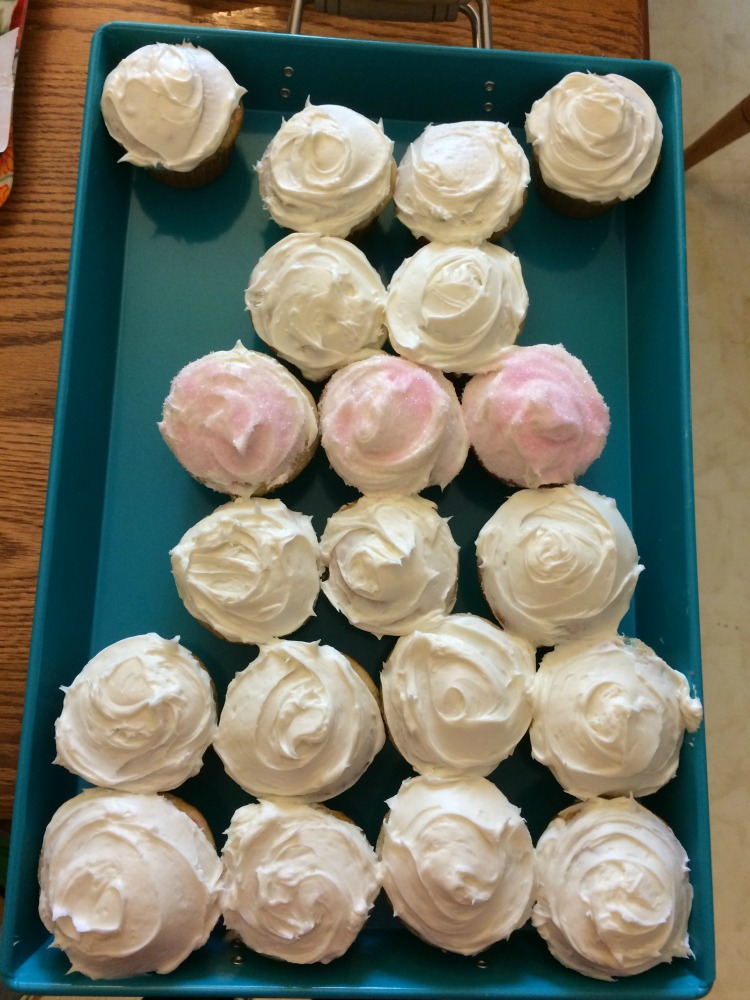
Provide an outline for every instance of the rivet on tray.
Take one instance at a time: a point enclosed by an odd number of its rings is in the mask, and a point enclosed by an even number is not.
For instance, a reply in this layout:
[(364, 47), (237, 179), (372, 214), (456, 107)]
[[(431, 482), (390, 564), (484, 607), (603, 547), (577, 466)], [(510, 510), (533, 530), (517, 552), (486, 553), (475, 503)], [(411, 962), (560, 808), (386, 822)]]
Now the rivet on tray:
[(493, 103), (488, 101), (483, 106), (484, 111), (488, 113), (490, 113), (493, 111), (494, 107)]
[(495, 86), (495, 82), (493, 81), (486, 81), (484, 85), (484, 89), (488, 92), (490, 92), (494, 90)]
[(289, 98), (291, 94), (290, 88), (284, 87), (280, 89), (280, 96), (283, 98)]
[(482, 959), (478, 959), (476, 963), (477, 967), (480, 969), (486, 969), (488, 968), (488, 964), (486, 960)]
[(232, 964), (239, 965), (244, 964), (245, 958), (243, 954), (238, 953), (232, 956), (231, 960)]
[(291, 66), (285, 66), (283, 70), (284, 76), (288, 77), (292, 77), (294, 74), (294, 68)]

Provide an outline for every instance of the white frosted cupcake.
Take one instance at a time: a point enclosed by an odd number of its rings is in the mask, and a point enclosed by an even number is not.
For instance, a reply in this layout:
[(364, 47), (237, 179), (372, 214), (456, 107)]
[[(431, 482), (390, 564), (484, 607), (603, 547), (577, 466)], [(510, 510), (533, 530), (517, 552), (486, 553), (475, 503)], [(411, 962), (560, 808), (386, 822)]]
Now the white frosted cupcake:
[(168, 640), (151, 633), (122, 639), (97, 653), (64, 691), (63, 709), (55, 724), (56, 762), (95, 785), (135, 792), (158, 792), (173, 789), (201, 770), (204, 753), (213, 740), (216, 728), (216, 709), (210, 676), (197, 658), (176, 639)]
[(392, 141), (384, 134), (382, 122), (376, 123), (347, 107), (330, 104), (315, 106), (308, 101), (305, 108), (284, 121), (256, 166), (261, 201), (277, 225), (296, 231), (343, 238), (367, 225), (377, 217), (389, 202), (392, 194), (395, 170)]
[(630, 797), (594, 799), (568, 807), (553, 820), (538, 841), (536, 851), (538, 890), (531, 921), (545, 940), (552, 955), (564, 965), (590, 978), (605, 980), (641, 973), (663, 962), (691, 956), (687, 928), (693, 895), (689, 880), (688, 857), (668, 825)]
[(644, 643), (616, 635), (562, 644), (543, 658), (534, 683), (534, 713), (530, 732), (533, 757), (550, 768), (563, 788), (575, 798), (584, 799), (600, 796), (647, 795), (657, 791), (675, 775), (685, 732), (696, 732), (702, 720), (702, 707), (698, 698), (691, 697), (687, 677), (671, 668)]
[(447, 520), (440, 516), (434, 503), (422, 497), (364, 497), (332, 514), (321, 537), (321, 553), (325, 569), (322, 589), (335, 608), (343, 613), (351, 624), (376, 635), (403, 635), (450, 611), (456, 598), (459, 549), (452, 536)]
[(598, 214), (618, 203), (635, 197), (648, 185), (660, 158), (663, 134), (662, 127), (655, 105), (647, 93), (633, 81), (618, 74), (598, 75), (573, 71), (533, 104), (526, 118), (526, 135), (532, 146), (536, 169), (536, 180), (541, 196), (556, 210), (569, 215), (583, 217)]
[(615, 631), (626, 613), (641, 569), (633, 537), (614, 500), (574, 484), (552, 488), (520, 490), (509, 497), (482, 528), (475, 543), (482, 588), (495, 617), (507, 628), (539, 646), (552, 646), (567, 640)]
[(264, 353), (247, 350), (239, 341), (232, 350), (213, 352), (188, 364), (173, 379), (158, 428), (166, 443), (177, 459), (194, 478), (216, 491), (234, 496), (262, 495), (290, 481), (308, 464), (318, 444), (318, 423), (315, 403), (307, 389), (279, 362)]
[(53, 947), (65, 951), (72, 969), (92, 979), (111, 979), (145, 974), (170, 972), (207, 940), (220, 915), (222, 867), (213, 844), (192, 817), (166, 796), (137, 794), (98, 788), (86, 790), (63, 804), (55, 813), (45, 831), (39, 866), (39, 914), (46, 928), (54, 936)]
[(332, 646), (304, 642), (280, 641), (263, 647), (254, 661), (230, 681), (214, 745), (229, 775), (245, 790), (258, 797), (285, 796), (308, 802), (321, 802), (339, 794), (358, 781), (384, 743), (384, 730), (376, 690), (364, 670)]
[(397, 216), (415, 237), (443, 243), (469, 242), (476, 245), (499, 236), (510, 228), (518, 218), (525, 202), (530, 176), (529, 163), (522, 148), (506, 125), (496, 121), (462, 121), (428, 126), (408, 148), (398, 166), (394, 196)]
[(473, 956), (506, 937), (526, 922), (531, 911), (534, 887), (534, 853), (531, 838), (519, 810), (487, 779), (472, 775), (454, 776), (424, 775), (405, 781), (391, 800), (378, 843), (384, 889), (397, 917), (421, 939), (446, 951)]
[(310, 380), (321, 381), (346, 364), (370, 356), (381, 348), (386, 337), (384, 308), (386, 293), (380, 277), (362, 252), (350, 242), (336, 237), (323, 237), (313, 234), (293, 233), (273, 245), (260, 259), (251, 274), (244, 300), (258, 336), (282, 358), (293, 364)]
[(528, 294), (524, 283), (518, 258), (504, 248), (485, 242), (478, 246), (428, 243), (400, 265), (391, 279), (386, 302), (386, 316), (390, 342), (397, 353), (408, 359), (446, 372), (470, 374), (492, 370), (501, 359), (503, 350), (514, 343), (522, 328), (528, 308)]
[(235, 500), (221, 506), (190, 528), (170, 553), (175, 584), (186, 609), (198, 620), (220, 636), (232, 642), (260, 644), (290, 634), (311, 618), (320, 587), (319, 543), (312, 526), (311, 517), (289, 509), (279, 500), (251, 498)]
[(389, 734), (398, 751), (420, 774), (436, 770), (467, 772), (485, 776), (511, 753), (528, 729), (531, 719), (531, 689), (536, 667), (534, 647), (525, 640), (516, 638), (485, 619), (469, 614), (455, 614), (439, 619), (398, 639), (381, 673), (383, 707)]
[(460, 404), (454, 388), (442, 374), (401, 358), (381, 354), (347, 366), (334, 374), (326, 385), (319, 401), (322, 446), (332, 467), (344, 481), (365, 494), (417, 493), (431, 485), (446, 486), (460, 471), (466, 460), (469, 444)]
[(358, 935), (381, 888), (377, 857), (359, 827), (324, 807), (279, 799), (242, 806), (232, 817), (222, 855), (226, 872), (223, 899), (224, 924), (255, 952), (294, 964), (327, 963), (345, 953)]

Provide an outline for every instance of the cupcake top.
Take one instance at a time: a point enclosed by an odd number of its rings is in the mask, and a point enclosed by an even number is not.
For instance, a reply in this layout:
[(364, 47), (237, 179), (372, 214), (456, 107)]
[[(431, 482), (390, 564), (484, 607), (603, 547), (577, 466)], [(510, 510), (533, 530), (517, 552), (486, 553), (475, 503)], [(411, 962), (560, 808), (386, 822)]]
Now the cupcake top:
[(468, 242), (477, 245), (507, 229), (523, 207), (530, 178), (529, 163), (523, 150), (506, 125), (496, 121), (466, 121), (429, 126), (411, 143), (398, 166), (394, 196), (397, 216), (415, 237), (445, 243)]
[(321, 588), (335, 608), (343, 613), (350, 623), (379, 637), (383, 635), (403, 635), (452, 610), (456, 595), (459, 549), (452, 536), (447, 520), (440, 516), (434, 503), (420, 497), (364, 497), (332, 514), (321, 537), (321, 554), (327, 574)]
[(365, 494), (417, 493), (431, 485), (446, 486), (462, 469), (468, 453), (468, 438), (458, 398), (452, 385), (443, 375), (402, 358), (381, 354), (347, 366), (334, 374), (326, 385), (319, 401), (321, 442), (331, 465), (343, 480)]
[(555, 818), (538, 841), (536, 851), (538, 890), (531, 921), (545, 940), (552, 955), (564, 965), (590, 977), (602, 980), (637, 974), (672, 959), (692, 956), (686, 932), (693, 894), (688, 875), (688, 857), (668, 825), (629, 796), (609, 800), (594, 799), (568, 807)]
[(390, 341), (395, 351), (405, 358), (446, 372), (469, 373), (491, 370), (499, 361), (504, 348), (514, 343), (525, 319), (528, 307), (528, 296), (517, 257), (501, 247), (485, 242), (478, 246), (429, 243), (400, 265), (394, 274), (388, 288), (386, 315)]
[(453, 613), (398, 639), (381, 673), (384, 712), (390, 736), (399, 751), (419, 773), (444, 770), (487, 775), (514, 750), (531, 722), (531, 688), (536, 667), (535, 651), (531, 644), (510, 634), (478, 616)]
[(384, 744), (384, 729), (376, 696), (349, 659), (331, 646), (305, 642), (279, 641), (262, 648), (257, 658), (230, 682), (214, 745), (229, 775), (246, 791), (260, 798), (271, 796), (294, 797), (301, 801), (320, 802), (339, 794), (359, 779)]
[(175, 639), (167, 640), (153, 633), (121, 639), (95, 655), (64, 691), (63, 709), (55, 724), (56, 762), (95, 785), (137, 792), (156, 792), (174, 789), (201, 769), (204, 754), (213, 739), (216, 727), (216, 711), (210, 676), (195, 657)]
[(638, 796), (651, 794), (668, 782), (676, 773), (685, 731), (696, 732), (703, 716), (700, 699), (691, 697), (687, 678), (667, 665), (653, 650), (640, 641), (615, 635), (563, 644), (543, 658), (534, 683), (534, 713), (530, 732), (533, 757), (549, 767), (565, 790), (577, 799), (630, 794)]
[(538, 646), (552, 646), (566, 640), (615, 631), (627, 611), (641, 569), (632, 535), (613, 499), (576, 485), (519, 491), (511, 495), (481, 529), (476, 546), (482, 588), (495, 616), (507, 627)]
[(236, 500), (221, 506), (190, 528), (170, 553), (175, 584), (186, 609), (197, 619), (224, 638), (239, 643), (265, 643), (294, 631), (310, 617), (320, 589), (319, 544), (309, 516), (289, 509), (281, 500), (250, 498)]
[(293, 233), (273, 245), (260, 259), (251, 274), (244, 298), (256, 332), (281, 358), (297, 366), (306, 378), (319, 382), (347, 363), (370, 356), (382, 346), (386, 337), (384, 309), (386, 293), (380, 277), (362, 252), (347, 240), (313, 234)]
[(222, 912), (226, 926), (237, 933), (246, 945), (258, 953), (295, 964), (328, 963), (348, 950), (363, 926), (381, 887), (377, 857), (361, 831), (352, 823), (323, 807), (281, 799), (242, 806), (232, 817), (222, 855), (226, 873)]
[(318, 424), (315, 403), (307, 390), (280, 362), (262, 353), (248, 350), (238, 341), (233, 350), (213, 352), (188, 364), (173, 379), (158, 428), (171, 451), (188, 472), (211, 489), (234, 496), (262, 495), (294, 478), (310, 459), (318, 442)]
[(185, 43), (178, 44), (154, 43), (141, 47), (122, 60), (106, 77), (101, 98), (101, 109), (108, 132), (126, 151), (121, 160), (142, 167), (159, 167), (182, 172), (190, 171), (217, 150), (227, 130), (232, 114), (247, 91), (236, 83), (227, 69), (208, 50)]
[(471, 444), (482, 465), (495, 476), (509, 483), (530, 488), (569, 483), (584, 473), (604, 449), (610, 426), (609, 410), (584, 365), (561, 345), (538, 344), (527, 346), (513, 346), (502, 352), (495, 371), (477, 375), (467, 384), (462, 397), (462, 408)]
[(543, 180), (549, 187), (573, 198), (591, 202), (609, 203), (634, 197), (647, 186), (660, 157), (662, 141), (662, 125), (653, 102), (646, 92), (634, 82), (618, 74), (597, 75), (590, 73), (573, 72), (565, 76), (560, 82), (534, 103), (526, 118), (526, 135), (533, 148)]
[(381, 210), (390, 198), (394, 171), (393, 142), (384, 134), (382, 122), (376, 123), (347, 107), (330, 104), (316, 106), (308, 101), (303, 109), (284, 121), (256, 166), (263, 205), (277, 224), (296, 231), (343, 237), (365, 224)]
[(53, 947), (63, 949), (71, 963), (71, 969), (93, 979), (126, 977), (154, 972), (167, 974), (206, 942), (220, 914), (222, 867), (214, 847), (199, 826), (167, 797), (95, 788), (86, 790), (64, 803), (53, 816), (45, 832), (39, 867), (40, 898), (39, 912), (46, 929), (54, 936)]
[(442, 776), (426, 775), (404, 781), (396, 795), (387, 801), (391, 811), (385, 817), (378, 846), (382, 867), (383, 885), (397, 917), (425, 941), (447, 951), (467, 955), (477, 954), (497, 941), (505, 939), (530, 917), (534, 884), (534, 852), (530, 836), (518, 808), (510, 803), (500, 790), (485, 778), (471, 775)]

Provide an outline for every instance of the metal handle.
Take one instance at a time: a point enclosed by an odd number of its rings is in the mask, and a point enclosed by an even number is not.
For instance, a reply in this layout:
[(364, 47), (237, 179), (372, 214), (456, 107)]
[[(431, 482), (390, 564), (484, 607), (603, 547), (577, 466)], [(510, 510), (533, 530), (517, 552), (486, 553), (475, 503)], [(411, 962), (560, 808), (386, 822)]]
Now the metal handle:
[(459, 11), (470, 21), (474, 48), (492, 48), (491, 14), (489, 0), (293, 0), (288, 23), (288, 31), (293, 34), (300, 34), (303, 12), (306, 4), (313, 2), (318, 12), (360, 19), (424, 22), (440, 22), (455, 21)]

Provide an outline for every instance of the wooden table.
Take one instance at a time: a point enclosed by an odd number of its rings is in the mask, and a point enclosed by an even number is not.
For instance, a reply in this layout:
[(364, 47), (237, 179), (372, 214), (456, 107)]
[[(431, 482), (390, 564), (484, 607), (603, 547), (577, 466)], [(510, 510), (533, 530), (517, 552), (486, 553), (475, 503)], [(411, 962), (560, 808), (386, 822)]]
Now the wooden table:
[[(85, 0), (30, 0), (16, 87), (15, 118), (16, 177), (10, 200), (0, 209), (0, 567), (0, 685), (0, 826), (10, 822), (42, 525), (63, 317), (81, 121), (91, 33), (103, 22), (126, 19), (158, 23), (203, 24), (279, 32), (286, 30), (288, 3), (258, 0), (247, 10), (242, 0), (147, 0), (92, 2)], [(591, 54), (631, 58), (648, 58), (647, 0), (621, 0), (609, 4), (593, 0), (492, 0), (494, 46), (498, 48)], [(470, 37), (465, 18), (450, 24), (420, 25), (349, 21), (306, 11), (303, 24), (305, 33), (465, 45)]]

